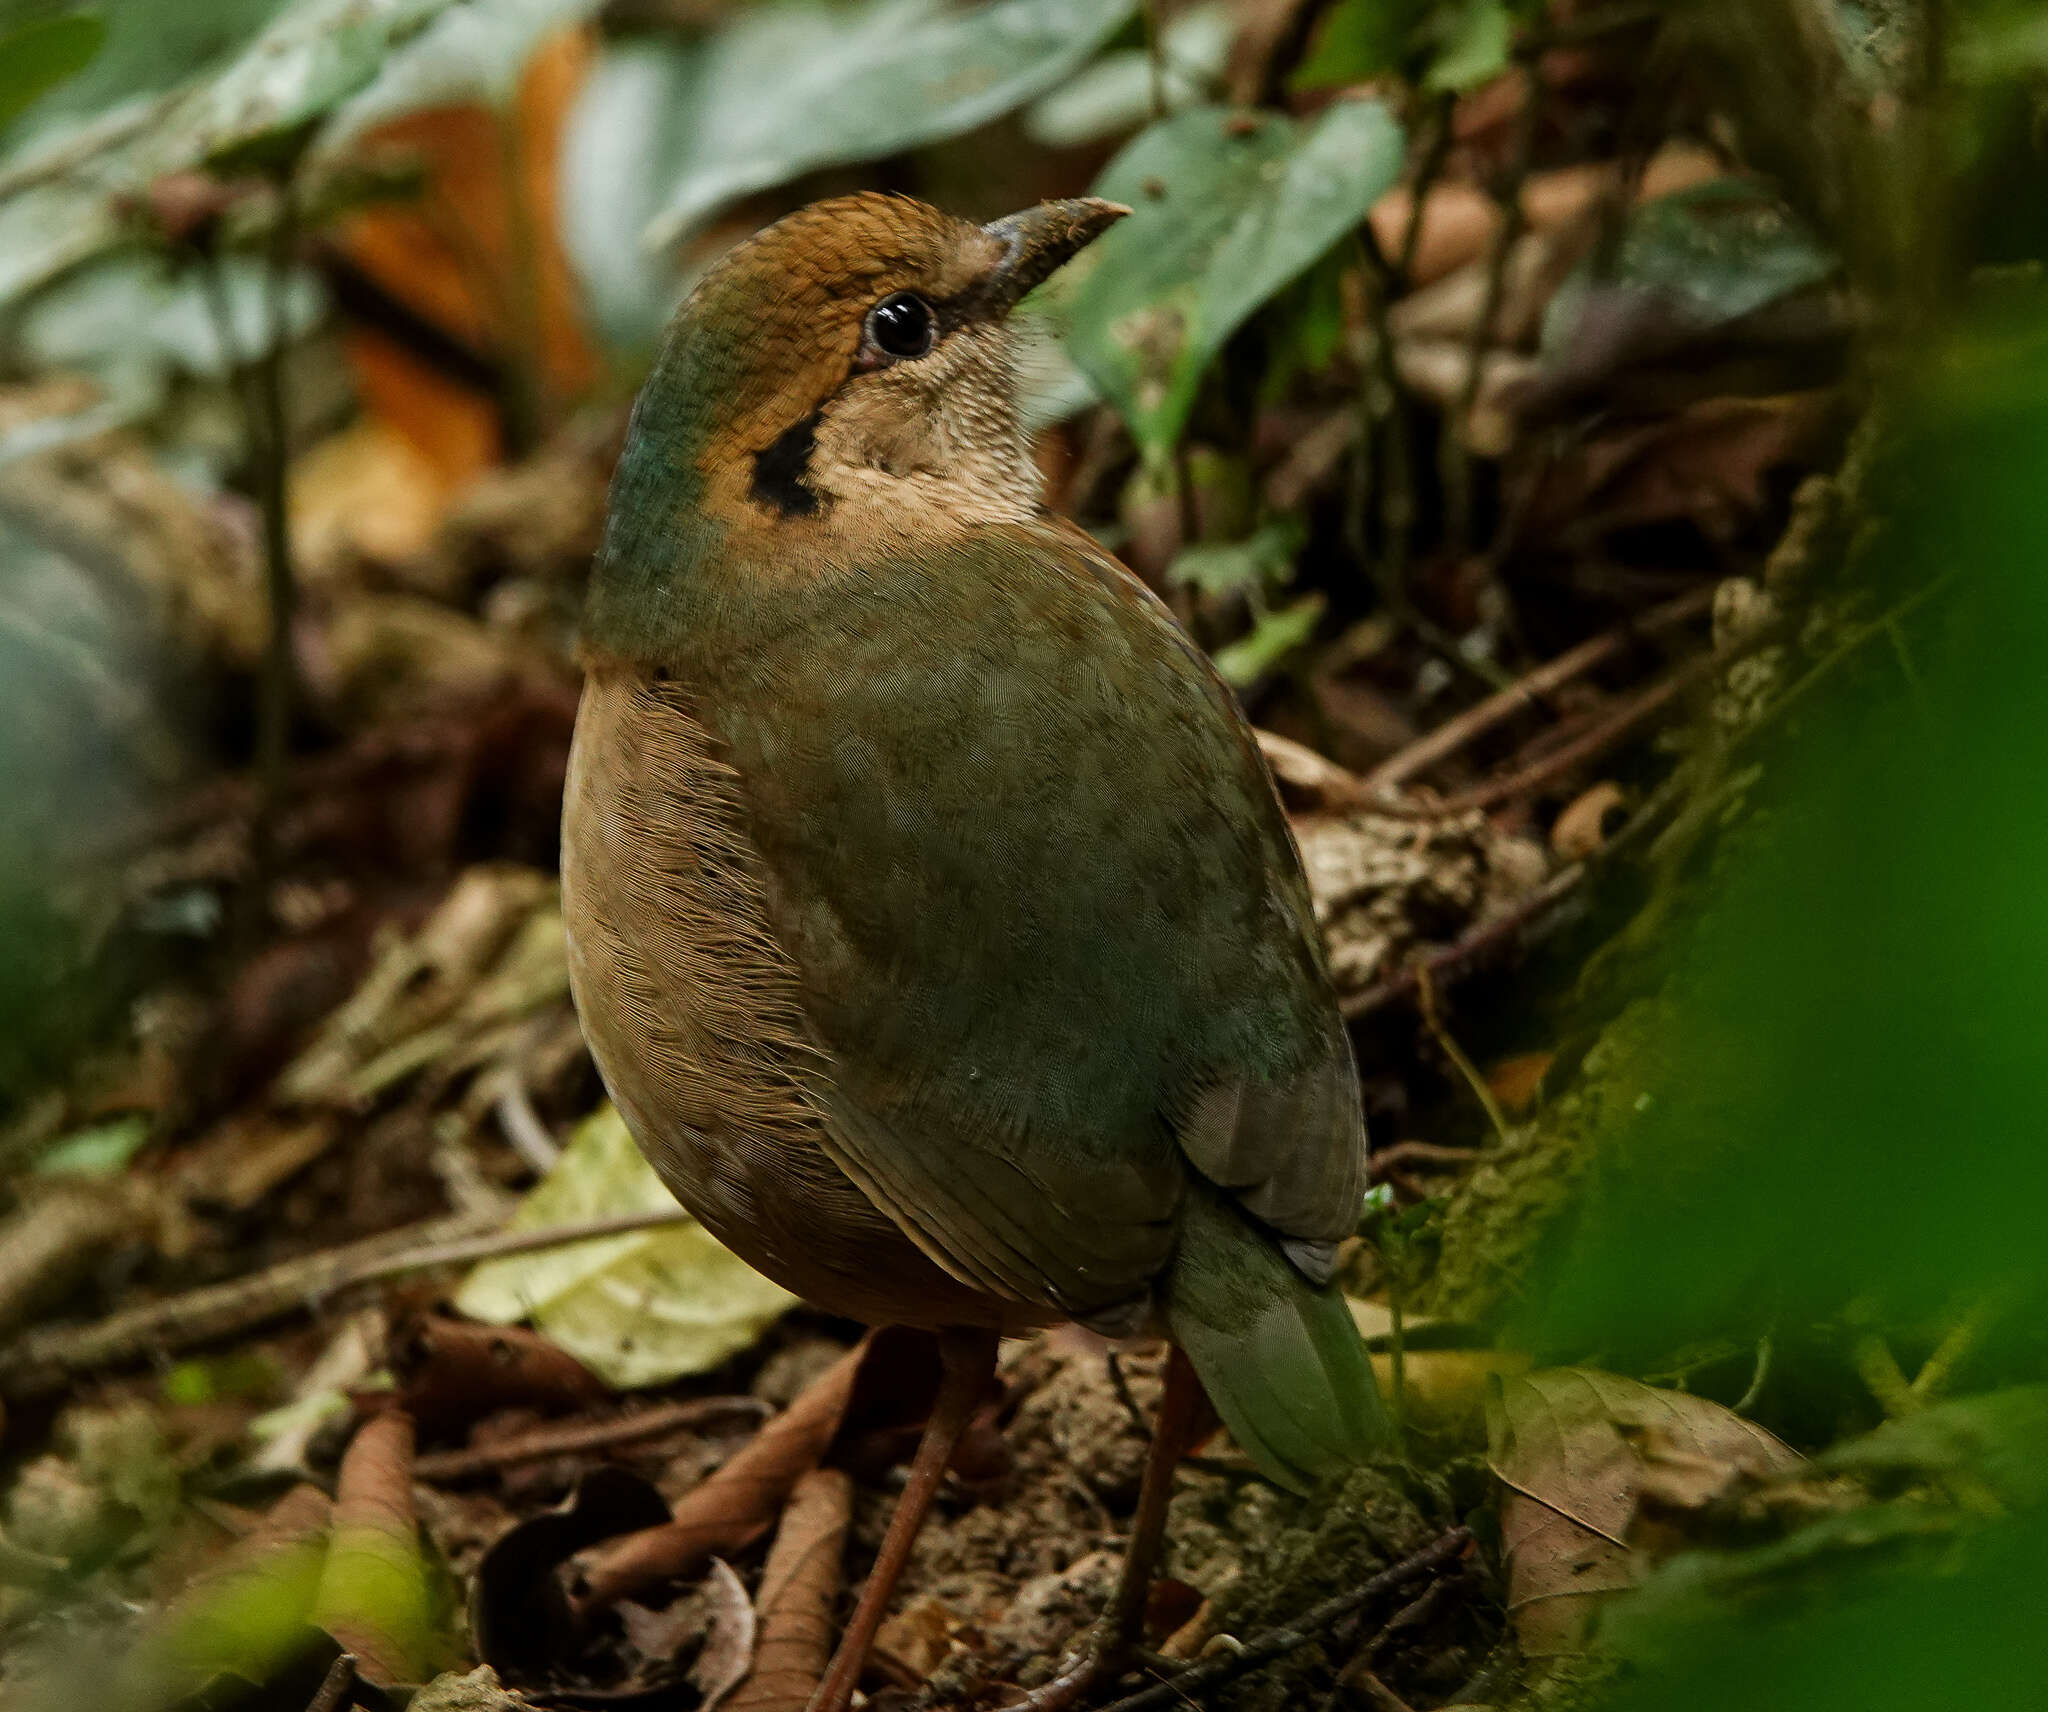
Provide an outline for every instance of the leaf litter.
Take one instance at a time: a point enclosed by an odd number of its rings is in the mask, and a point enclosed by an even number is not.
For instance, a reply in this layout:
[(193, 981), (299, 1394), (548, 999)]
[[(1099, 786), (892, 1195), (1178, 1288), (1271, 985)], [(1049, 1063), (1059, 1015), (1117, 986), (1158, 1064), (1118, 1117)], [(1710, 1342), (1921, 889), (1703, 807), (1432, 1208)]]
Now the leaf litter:
[[(1502, 1703), (1534, 1658), (1666, 1655), (1686, 1626), (1831, 1583), (1844, 1566), (1920, 1564), (2039, 1495), (2040, 1405), (2005, 1336), (1952, 1325), (1746, 1322), (1634, 1355), (1540, 1340), (1516, 1317), (1587, 1204), (1608, 1193), (1616, 1131), (1661, 1096), (1681, 997), (1623, 969), (1737, 843), (1762, 768), (1735, 749), (1849, 645), (1884, 631), (1843, 585), (1870, 504), (1841, 383), (1859, 257), (1744, 150), (1737, 125), (1673, 126), (1639, 158), (1615, 91), (1647, 64), (1642, 29), (1604, 20), (1568, 52), (1523, 8), (1438, 7), (1391, 58), (1347, 61), (1370, 36), (1358, 1), (1173, 20), (1154, 114), (1152, 63), (1125, 9), (1008, 0), (982, 15), (874, 0), (831, 17), (792, 9), (705, 19), (643, 43), (664, 58), (683, 147), (645, 151), (643, 181), (601, 230), (649, 218), (687, 255), (635, 264), (649, 327), (688, 269), (788, 201), (882, 154), (892, 181), (958, 200), (1120, 193), (1137, 211), (1049, 308), (1103, 405), (1078, 388), (1040, 438), (1057, 503), (1115, 538), (1242, 690), (1266, 735), (1352, 1022), (1383, 1187), (1342, 1260), (1408, 1455), (1301, 1510), (1259, 1482), (1226, 1440), (1200, 1446), (1173, 1499), (1169, 1560), (1147, 1639), (1196, 1676), (1125, 1686), (1235, 1707)], [(673, 1206), (602, 1097), (568, 1004), (552, 868), (577, 596), (623, 424), (601, 386), (586, 417), (495, 468), (523, 384), (598, 387), (574, 305), (551, 274), (542, 350), (517, 350), (518, 307), (498, 263), (421, 248), (416, 267), (378, 276), (404, 314), (309, 301), (295, 365), (367, 402), (307, 427), (294, 474), (306, 701), (284, 817), (263, 832), (280, 864), (251, 886), (259, 797), (150, 674), (79, 669), (109, 639), (161, 649), (231, 709), (263, 653), (250, 595), (261, 573), (242, 479), (177, 415), (219, 365), (176, 361), (132, 394), (98, 374), (99, 400), (148, 430), (94, 439), (63, 376), (0, 391), (43, 451), (0, 470), (5, 527), (34, 535), (30, 794), (56, 804), (74, 730), (154, 782), (145, 810), (96, 831), (64, 907), (141, 973), (91, 1049), (1, 1059), (0, 1385), (14, 1408), (0, 1514), (0, 1646), (9, 1690), (61, 1676), (59, 1636), (82, 1612), (117, 1684), (94, 1701), (138, 1710), (238, 1676), (306, 1705), (339, 1646), (419, 1707), (599, 1703), (611, 1695), (795, 1712), (870, 1557), (936, 1370), (916, 1338), (854, 1342), (680, 1221), (478, 1260), (474, 1249)], [(618, 45), (588, 7), (298, 2), (237, 36), (219, 66), (0, 165), (1, 295), (46, 291), (48, 326), (79, 309), (59, 275), (111, 245), (149, 242), (165, 171), (198, 172), (192, 206), (261, 214), (234, 175), (332, 155), (371, 117), (429, 144), (414, 169), (446, 196), (491, 125), (552, 159), (576, 78)], [(867, 1687), (924, 1702), (991, 1706), (1047, 1678), (1101, 1609), (1143, 1461), (1157, 1354), (1108, 1353), (1071, 1328), (1009, 1351), (920, 1544)], [(1106, 128), (1029, 182), (998, 162), (1012, 122)], [(395, 381), (380, 338), (446, 315), (431, 361)], [(413, 109), (425, 89), (460, 95), (459, 123)], [(1446, 498), (1476, 472), (1472, 535)], [(1478, 1402), (1491, 1395), (1495, 1442), (1478, 1456)]]

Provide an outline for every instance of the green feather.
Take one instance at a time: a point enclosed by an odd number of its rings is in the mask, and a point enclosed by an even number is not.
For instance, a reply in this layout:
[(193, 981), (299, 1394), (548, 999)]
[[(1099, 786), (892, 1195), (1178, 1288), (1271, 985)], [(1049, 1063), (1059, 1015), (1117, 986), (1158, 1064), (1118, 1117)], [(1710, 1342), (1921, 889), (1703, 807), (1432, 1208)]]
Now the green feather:
[(1189, 1200), (1175, 1257), (1163, 1283), (1162, 1300), (1171, 1333), (1189, 1357), (1231, 1435), (1273, 1482), (1298, 1493), (1390, 1446), (1392, 1434), (1364, 1344), (1342, 1295), (1332, 1287), (1314, 1288), (1220, 1194), (1199, 1187)]

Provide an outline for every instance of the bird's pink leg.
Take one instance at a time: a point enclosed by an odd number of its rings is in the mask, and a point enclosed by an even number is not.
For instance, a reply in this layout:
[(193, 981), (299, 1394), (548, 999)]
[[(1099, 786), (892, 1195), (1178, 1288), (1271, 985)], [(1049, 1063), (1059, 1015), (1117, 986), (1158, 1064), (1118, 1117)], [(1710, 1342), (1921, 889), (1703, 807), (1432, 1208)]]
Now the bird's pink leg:
[(1188, 1357), (1176, 1345), (1170, 1351), (1160, 1409), (1124, 1560), (1109, 1608), (1081, 1658), (1065, 1672), (1002, 1708), (999, 1712), (1065, 1712), (1095, 1685), (1122, 1672), (1140, 1641), (1152, 1578), (1163, 1541), (1174, 1474), (1183, 1458), (1214, 1427), (1215, 1417)]
[(943, 1370), (939, 1390), (890, 1525), (860, 1599), (807, 1712), (847, 1712), (891, 1596), (963, 1432), (985, 1398), (994, 1369), (998, 1340), (996, 1332), (955, 1328), (938, 1333)]

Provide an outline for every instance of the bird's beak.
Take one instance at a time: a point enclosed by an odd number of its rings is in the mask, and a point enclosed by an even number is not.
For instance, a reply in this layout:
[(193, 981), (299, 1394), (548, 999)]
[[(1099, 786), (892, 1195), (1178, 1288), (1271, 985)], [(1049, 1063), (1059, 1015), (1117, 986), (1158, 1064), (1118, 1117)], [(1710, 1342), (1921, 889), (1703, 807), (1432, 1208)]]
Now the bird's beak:
[(989, 305), (998, 313), (1005, 313), (1039, 284), (1131, 210), (1123, 205), (1097, 198), (1080, 198), (1047, 202), (987, 224), (982, 230), (1004, 246), (1005, 254), (985, 283)]

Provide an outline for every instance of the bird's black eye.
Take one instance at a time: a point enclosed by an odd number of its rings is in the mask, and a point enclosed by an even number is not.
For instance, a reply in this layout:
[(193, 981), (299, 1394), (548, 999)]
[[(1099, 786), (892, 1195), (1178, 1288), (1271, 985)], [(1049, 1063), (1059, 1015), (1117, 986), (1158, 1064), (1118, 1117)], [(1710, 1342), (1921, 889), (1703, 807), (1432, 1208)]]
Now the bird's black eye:
[(869, 335), (877, 348), (893, 357), (911, 359), (925, 355), (932, 347), (936, 320), (929, 305), (918, 295), (900, 291), (882, 300), (870, 312), (868, 320)]

